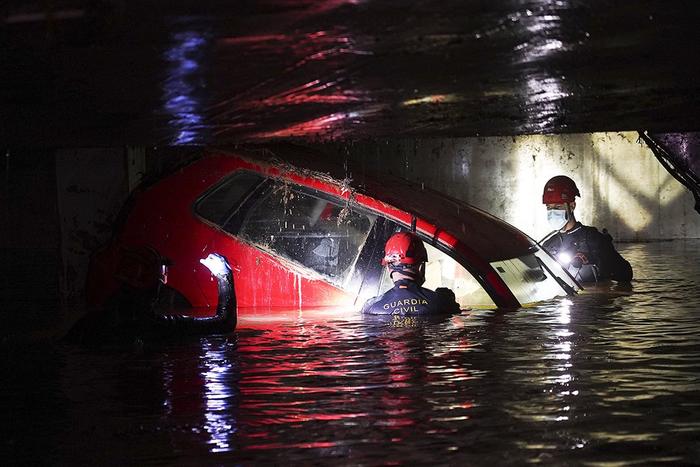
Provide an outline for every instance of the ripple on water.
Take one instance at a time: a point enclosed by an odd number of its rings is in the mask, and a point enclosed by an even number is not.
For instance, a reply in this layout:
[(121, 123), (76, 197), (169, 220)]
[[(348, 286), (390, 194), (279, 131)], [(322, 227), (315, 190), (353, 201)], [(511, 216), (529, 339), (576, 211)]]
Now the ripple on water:
[(287, 322), (240, 330), (234, 336), (147, 343), (140, 349), (130, 346), (96, 349), (61, 346), (31, 350), (14, 359), (5, 358), (6, 374), (14, 376), (0, 390), (4, 400), (23, 401), (7, 405), (15, 431), (2, 445), (20, 462), (81, 463), (194, 463), (209, 455), (214, 462), (330, 463), (373, 464), (385, 463), (516, 464), (535, 462), (562, 464), (700, 464), (700, 318), (700, 295), (694, 281), (700, 269), (700, 242), (621, 245), (620, 249), (635, 267), (633, 287), (591, 288), (581, 295), (514, 312), (472, 311), (412, 328), (394, 328), (386, 324), (353, 319), (322, 322)]

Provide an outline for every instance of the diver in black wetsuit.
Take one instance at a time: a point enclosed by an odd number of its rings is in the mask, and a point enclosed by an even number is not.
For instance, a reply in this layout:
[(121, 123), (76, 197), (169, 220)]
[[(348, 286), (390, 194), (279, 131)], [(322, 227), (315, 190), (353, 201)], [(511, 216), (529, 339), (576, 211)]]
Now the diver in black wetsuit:
[(447, 288), (439, 288), (435, 291), (420, 287), (424, 280), (424, 265), (427, 260), (427, 253), (421, 240), (414, 234), (406, 232), (401, 232), (393, 235), (387, 242), (385, 246), (385, 256), (381, 263), (389, 268), (391, 277), (394, 282), (394, 286), (382, 295), (368, 300), (363, 307), (362, 313), (377, 315), (412, 316), (425, 316), (433, 314), (458, 312), (461, 308), (455, 301), (455, 294)]
[(547, 207), (548, 222), (558, 232), (544, 242), (542, 246), (566, 268), (580, 282), (598, 282), (610, 280), (621, 282), (629, 282), (633, 276), (631, 265), (614, 249), (611, 236), (604, 230), (602, 234), (595, 227), (585, 226), (576, 220), (574, 213), (576, 196), (580, 196), (579, 190), (573, 180), (565, 176), (556, 176), (549, 180), (544, 186), (543, 202)]
[[(187, 313), (186, 309), (172, 309), (170, 305), (163, 309), (159, 305), (158, 295), (160, 290), (160, 285), (141, 288), (132, 287), (124, 284), (122, 289), (114, 298), (107, 309), (95, 310), (85, 316), (73, 326), (66, 337), (69, 341), (84, 343), (102, 344), (125, 338), (135, 339), (135, 343), (156, 338), (177, 337), (189, 335), (229, 334), (235, 331), (237, 323), (237, 304), (232, 271), (226, 258), (216, 253), (211, 253), (199, 262), (206, 267), (217, 281), (218, 297), (217, 307), (213, 316), (201, 317)], [(154, 257), (153, 261), (162, 261), (161, 257)], [(165, 280), (161, 274), (160, 280), (163, 285)]]

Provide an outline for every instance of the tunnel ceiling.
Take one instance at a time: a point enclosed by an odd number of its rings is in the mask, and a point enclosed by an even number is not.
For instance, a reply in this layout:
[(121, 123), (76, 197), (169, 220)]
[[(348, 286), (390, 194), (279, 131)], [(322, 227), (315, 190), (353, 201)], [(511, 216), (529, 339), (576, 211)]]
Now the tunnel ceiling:
[(26, 2), (12, 0), (0, 9), (0, 55), (3, 65), (0, 80), (0, 133), (5, 144), (79, 145), (152, 144), (226, 144), (261, 138), (303, 138), (430, 137), (638, 130), (683, 132), (700, 130), (700, 55), (694, 50), (700, 42), (700, 1), (536, 1), (389, 1), (337, 0), (183, 1), (65, 0)]

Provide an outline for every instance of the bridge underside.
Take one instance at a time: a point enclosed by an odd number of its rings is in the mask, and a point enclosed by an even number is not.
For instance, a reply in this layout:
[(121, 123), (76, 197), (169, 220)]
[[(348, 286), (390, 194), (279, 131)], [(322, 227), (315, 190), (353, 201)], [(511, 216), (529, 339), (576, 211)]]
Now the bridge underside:
[(640, 0), (632, 4), (610, 0), (584, 3), (570, 0), (485, 2), (437, 1), (420, 2), (355, 0), (270, 0), (232, 3), (213, 0), (167, 2), (143, 2), (62, 0), (39, 2), (10, 1), (0, 12), (0, 58), (4, 65), (0, 80), (0, 143), (12, 145), (80, 146), (230, 144), (245, 140), (278, 138), (333, 139), (455, 137), (634, 130), (658, 133), (700, 130), (700, 59), (694, 49), (700, 38), (700, 5), (683, 1)]

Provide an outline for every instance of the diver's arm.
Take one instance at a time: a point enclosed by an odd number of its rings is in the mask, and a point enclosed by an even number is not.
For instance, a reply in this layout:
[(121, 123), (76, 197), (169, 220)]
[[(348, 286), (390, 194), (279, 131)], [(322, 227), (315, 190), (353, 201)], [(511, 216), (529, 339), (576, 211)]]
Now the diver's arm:
[(443, 308), (446, 312), (457, 312), (461, 310), (461, 306), (456, 302), (456, 297), (453, 291), (446, 287), (438, 287), (435, 291), (444, 303)]
[(179, 314), (159, 314), (155, 316), (157, 325), (166, 324), (170, 325), (173, 329), (181, 332), (197, 334), (206, 334), (229, 333), (234, 331), (237, 323), (237, 304), (233, 279), (232, 271), (225, 257), (214, 253), (199, 262), (208, 268), (217, 281), (218, 295), (218, 301), (215, 315), (207, 317), (198, 317)]
[(612, 236), (599, 233), (599, 241), (598, 250), (600, 266), (601, 270), (612, 279), (619, 282), (631, 282), (633, 275), (633, 271), (629, 262), (623, 258), (615, 248), (612, 242)]

